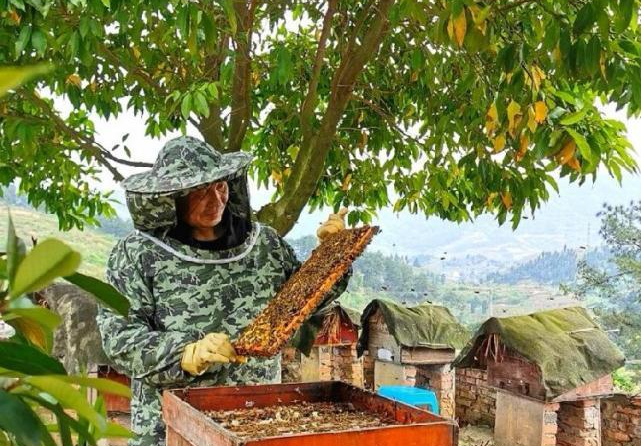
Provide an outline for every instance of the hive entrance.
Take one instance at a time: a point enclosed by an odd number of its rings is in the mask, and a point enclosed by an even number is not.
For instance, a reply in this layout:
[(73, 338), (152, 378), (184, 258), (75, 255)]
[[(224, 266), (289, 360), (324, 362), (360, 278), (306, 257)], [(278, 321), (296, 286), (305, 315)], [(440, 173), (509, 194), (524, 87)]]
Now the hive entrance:
[(344, 275), (355, 258), (361, 254), (372, 238), (379, 231), (377, 227), (366, 226), (356, 229), (346, 229), (328, 237), (313, 251), (311, 256), (290, 278), (262, 312), (243, 331), (240, 336), (234, 343), (234, 348), (239, 355), (254, 356), (273, 356), (281, 350), (295, 332), (318, 307), (333, 285)]

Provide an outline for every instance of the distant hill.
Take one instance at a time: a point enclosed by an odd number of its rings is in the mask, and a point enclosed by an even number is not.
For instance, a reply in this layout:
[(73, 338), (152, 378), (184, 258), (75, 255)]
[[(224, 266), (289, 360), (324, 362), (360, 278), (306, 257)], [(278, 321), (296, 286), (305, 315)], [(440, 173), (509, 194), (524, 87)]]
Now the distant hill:
[[(115, 236), (93, 229), (87, 229), (83, 231), (75, 230), (64, 232), (59, 231), (56, 217), (23, 207), (11, 207), (10, 211), (17, 234), (24, 240), (29, 248), (32, 244), (32, 237), (40, 241), (52, 237), (60, 239), (78, 251), (82, 254), (82, 260), (80, 271), (98, 278), (103, 278), (107, 257), (117, 239)], [(0, 249), (4, 250), (7, 234), (7, 210), (6, 206), (0, 206)]]

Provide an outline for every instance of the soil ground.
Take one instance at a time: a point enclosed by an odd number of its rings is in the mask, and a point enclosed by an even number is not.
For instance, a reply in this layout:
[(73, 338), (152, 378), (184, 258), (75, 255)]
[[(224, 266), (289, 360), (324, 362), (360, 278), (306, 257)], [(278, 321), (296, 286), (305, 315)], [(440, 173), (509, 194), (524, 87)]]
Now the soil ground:
[(460, 429), (459, 436), (459, 446), (494, 446), (493, 431), (489, 427), (467, 426)]

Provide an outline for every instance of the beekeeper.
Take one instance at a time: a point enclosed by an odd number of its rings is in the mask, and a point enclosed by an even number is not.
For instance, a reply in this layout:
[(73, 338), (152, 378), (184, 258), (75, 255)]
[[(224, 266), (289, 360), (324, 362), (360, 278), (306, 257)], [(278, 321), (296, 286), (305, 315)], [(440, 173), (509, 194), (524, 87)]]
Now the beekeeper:
[[(263, 359), (251, 358), (245, 363), (240, 362), (230, 342), (259, 312), (300, 265), (291, 247), (274, 229), (252, 220), (246, 172), (252, 156), (243, 152), (222, 154), (209, 145), (193, 137), (180, 137), (170, 141), (162, 148), (152, 169), (129, 177), (122, 183), (135, 230), (117, 243), (108, 259), (107, 280), (130, 300), (131, 307), (126, 318), (106, 309), (99, 310), (98, 323), (105, 352), (115, 367), (132, 378), (132, 429), (136, 435), (129, 445), (165, 445), (165, 431), (161, 416), (161, 392), (163, 388), (260, 383), (276, 383), (280, 381), (280, 357)], [(328, 293), (325, 304), (339, 296), (347, 286), (348, 274)], [(334, 220), (323, 224), (321, 233), (334, 232), (341, 228)]]

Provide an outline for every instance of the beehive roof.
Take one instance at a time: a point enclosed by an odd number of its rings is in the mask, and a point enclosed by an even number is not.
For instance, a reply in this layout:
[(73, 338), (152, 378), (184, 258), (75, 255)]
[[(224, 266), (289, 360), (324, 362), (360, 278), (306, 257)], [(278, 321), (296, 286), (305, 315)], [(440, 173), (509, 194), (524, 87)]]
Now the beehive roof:
[(453, 364), (457, 367), (472, 367), (479, 366), (476, 353), (481, 342), (490, 334), (498, 334), (503, 345), (535, 364), (540, 368), (547, 399), (553, 399), (571, 390), (594, 381), (614, 371), (624, 364), (624, 358), (622, 354), (584, 308), (573, 307), (532, 313), (528, 315), (489, 319), (481, 326)]
[(470, 337), (468, 330), (461, 324), (456, 319), (447, 308), (440, 306), (426, 303), (412, 307), (405, 307), (391, 301), (375, 299), (365, 309), (361, 317), (361, 323), (362, 329), (358, 344), (359, 355), (367, 348), (368, 336), (369, 338), (367, 319), (379, 309), (382, 314), (386, 325), (398, 344), (407, 347), (425, 347), (435, 349), (461, 349)]

